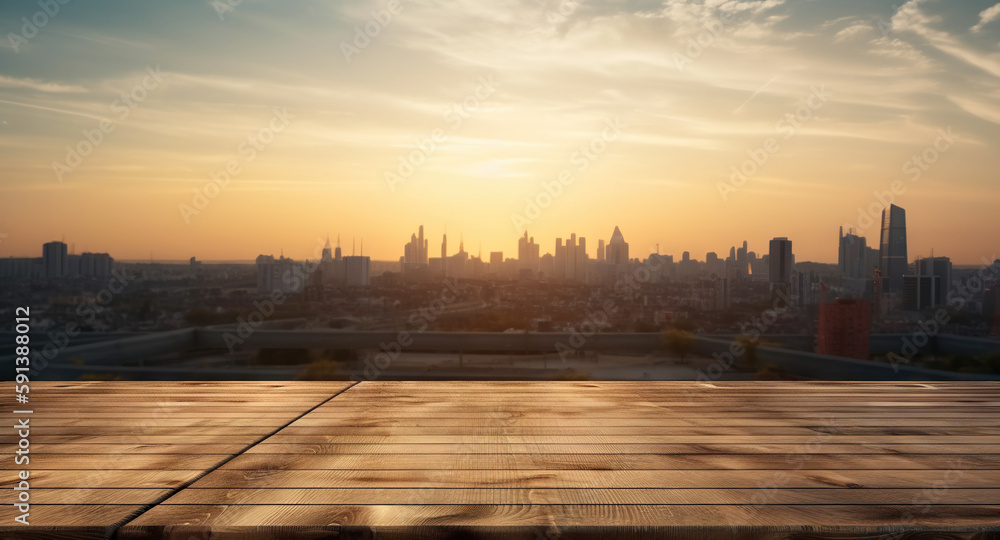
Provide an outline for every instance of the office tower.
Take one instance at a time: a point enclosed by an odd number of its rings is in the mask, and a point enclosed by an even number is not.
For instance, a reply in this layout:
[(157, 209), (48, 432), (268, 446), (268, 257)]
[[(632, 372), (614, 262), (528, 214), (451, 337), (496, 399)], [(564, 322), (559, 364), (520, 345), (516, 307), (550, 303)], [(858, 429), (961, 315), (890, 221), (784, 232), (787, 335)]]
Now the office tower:
[(729, 310), (732, 305), (731, 280), (723, 277), (714, 280), (716, 295), (716, 310)]
[(947, 294), (951, 286), (952, 277), (952, 263), (948, 257), (931, 257), (915, 260), (916, 275), (921, 276), (933, 276), (939, 278), (936, 280), (931, 280), (932, 289), (931, 293), (931, 306), (945, 305), (947, 301)]
[(884, 279), (883, 292), (890, 294), (899, 294), (902, 290), (903, 277), (907, 272), (908, 267), (905, 210), (895, 205), (891, 205), (883, 210), (880, 246), (880, 267)]
[(503, 252), (490, 252), (490, 266), (489, 270), (491, 275), (498, 276), (503, 274)]
[(629, 261), (629, 244), (625, 242), (623, 235), (618, 227), (616, 226), (610, 241), (605, 248), (605, 254), (607, 262), (616, 265), (626, 265)]
[(341, 243), (340, 236), (338, 233), (338, 239), (334, 254), (334, 259), (338, 261), (342, 260), (342, 256)]
[(260, 255), (256, 258), (257, 278), (257, 293), (261, 296), (271, 295), (273, 293), (294, 293), (301, 292), (305, 286), (309, 273), (305, 266), (282, 256), (278, 260), (271, 255)]
[(596, 257), (598, 262), (603, 262), (606, 260), (605, 251), (605, 242), (603, 239), (599, 239), (598, 244)]
[(68, 276), (68, 263), (67, 246), (64, 242), (54, 241), (43, 245), (43, 252), (42, 261), (45, 278), (59, 278)]
[(902, 300), (902, 309), (906, 311), (918, 311), (930, 308), (936, 306), (935, 299), (936, 293), (941, 287), (941, 279), (939, 276), (927, 275), (905, 275), (902, 279), (902, 284), (900, 293)]
[(362, 287), (370, 285), (370, 257), (366, 256), (349, 256), (344, 258), (345, 284), (350, 287)]
[(552, 272), (550, 278), (558, 280), (566, 278), (566, 253), (562, 238), (557, 238), (556, 241)]
[(469, 255), (464, 248), (464, 240), (460, 240), (459, 252), (445, 260), (445, 264), (447, 275), (453, 277), (462, 278), (467, 277), (467, 264), (469, 259)]
[(859, 299), (839, 298), (833, 303), (822, 303), (820, 307), (817, 343), (817, 352), (821, 354), (868, 360), (869, 356), (870, 336), (870, 307), (867, 301)]
[(791, 282), (793, 263), (792, 242), (785, 237), (778, 237), (770, 241), (768, 260), (769, 266), (769, 281), (773, 284), (787, 284)]
[(872, 285), (873, 319), (877, 321), (886, 313), (886, 305), (883, 300), (883, 285), (884, 283), (881, 271), (878, 267), (873, 272)]
[(878, 250), (867, 246), (867, 238), (855, 235), (853, 228), (845, 235), (841, 226), (838, 253), (838, 266), (840, 273), (844, 278), (853, 279), (868, 279), (876, 266), (880, 265)]
[(536, 244), (533, 237), (529, 238), (527, 230), (519, 240), (518, 247), (518, 266), (519, 270), (528, 270), (532, 273), (537, 273), (539, 270), (539, 258), (540, 250), (538, 244)]
[[(110, 275), (113, 265), (113, 260), (108, 253), (95, 253), (85, 252), (78, 256), (70, 255), (69, 258), (75, 269), (70, 274), (85, 277), (103, 278)], [(201, 265), (201, 262), (196, 261), (192, 258), (192, 267)]]
[(447, 236), (445, 233), (443, 236), (441, 247), (441, 258), (442, 260), (447, 259)]
[(322, 250), (321, 258), (321, 262), (324, 263), (332, 262), (333, 258), (332, 248), (330, 240), (328, 236), (325, 244)]
[(424, 226), (420, 224), (418, 231), (418, 243), (419, 247), (418, 258), (417, 262), (423, 264), (427, 264), (428, 250), (427, 252), (428, 243), (424, 236)]

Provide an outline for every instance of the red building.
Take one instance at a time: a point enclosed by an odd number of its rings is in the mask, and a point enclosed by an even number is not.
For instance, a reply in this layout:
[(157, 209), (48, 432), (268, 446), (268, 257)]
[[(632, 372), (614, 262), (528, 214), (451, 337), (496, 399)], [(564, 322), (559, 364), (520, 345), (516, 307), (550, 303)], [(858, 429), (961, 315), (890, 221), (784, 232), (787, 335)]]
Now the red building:
[(869, 303), (865, 300), (849, 298), (839, 298), (833, 303), (821, 304), (819, 314), (818, 347), (817, 352), (821, 354), (861, 359), (869, 359), (870, 331), (870, 323), (871, 311)]

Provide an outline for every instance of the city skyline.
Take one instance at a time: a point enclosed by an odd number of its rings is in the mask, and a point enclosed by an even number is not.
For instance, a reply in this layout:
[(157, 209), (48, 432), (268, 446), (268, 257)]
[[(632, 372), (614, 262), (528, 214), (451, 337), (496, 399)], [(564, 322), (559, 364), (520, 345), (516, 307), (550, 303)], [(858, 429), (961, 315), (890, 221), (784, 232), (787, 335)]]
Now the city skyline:
[[(444, 18), (437, 2), (397, 4), (398, 14), (379, 1), (332, 5), (303, 1), (280, 7), (244, 2), (222, 12), (206, 1), (147, 6), (112, 1), (86, 11), (63, 5), (43, 28), (29, 28), (35, 5), (1, 5), (0, 154), (5, 164), (0, 222), (0, 257), (33, 255), (38, 244), (72, 235), (78, 248), (116, 253), (122, 259), (164, 258), (237, 259), (284, 248), (293, 257), (309, 256), (312, 238), (330, 229), (367, 239), (373, 259), (394, 260), (399, 232), (420, 224), (464, 234), (468, 243), (514, 253), (524, 225), (538, 238), (556, 238), (570, 231), (595, 240), (619, 224), (635, 246), (661, 245), (666, 252), (707, 253), (741, 241), (794, 235), (800, 259), (834, 264), (837, 252), (826, 247), (841, 227), (854, 227), (874, 245), (881, 206), (903, 205), (914, 218), (908, 245), (911, 256), (946, 250), (958, 264), (972, 264), (999, 251), (1000, 222), (994, 218), (999, 163), (990, 143), (1000, 137), (1000, 98), (995, 94), (1000, 30), (992, 0), (953, 4), (931, 0), (819, 3), (787, 1), (711, 3), (688, 0), (607, 5), (564, 1), (486, 6), (465, 0), (450, 6)], [(186, 40), (175, 40), (176, 28), (186, 28)], [(370, 26), (378, 36), (357, 37)]]

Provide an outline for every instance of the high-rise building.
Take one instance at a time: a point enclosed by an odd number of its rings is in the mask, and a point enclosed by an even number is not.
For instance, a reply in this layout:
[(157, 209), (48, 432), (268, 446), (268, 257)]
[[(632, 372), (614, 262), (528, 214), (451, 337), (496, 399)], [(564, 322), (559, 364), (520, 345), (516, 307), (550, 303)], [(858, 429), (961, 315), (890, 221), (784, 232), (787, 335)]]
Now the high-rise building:
[(63, 242), (56, 241), (43, 244), (43, 252), (42, 261), (45, 278), (59, 278), (67, 276), (69, 263), (67, 252), (67, 245)]
[(919, 259), (915, 262), (916, 274), (923, 276), (936, 276), (939, 280), (932, 280), (934, 287), (931, 293), (932, 297), (932, 305), (937, 306), (946, 304), (948, 292), (951, 286), (952, 278), (952, 263), (948, 257), (932, 257)]
[(625, 240), (618, 226), (616, 226), (610, 241), (605, 248), (605, 256), (608, 263), (615, 265), (627, 265), (629, 262), (629, 245)]
[(905, 210), (895, 205), (891, 205), (883, 210), (880, 246), (880, 268), (884, 279), (883, 292), (891, 294), (902, 293), (903, 277), (907, 272), (908, 267)]
[(902, 279), (902, 286), (900, 291), (902, 302), (902, 309), (909, 311), (918, 311), (930, 308), (936, 306), (936, 293), (942, 288), (941, 283), (941, 277), (932, 275), (905, 275)]
[(518, 247), (518, 266), (520, 270), (529, 270), (532, 274), (536, 274), (539, 270), (540, 250), (538, 244), (536, 244), (533, 237), (529, 238), (527, 230), (519, 240)]
[(867, 238), (855, 235), (853, 228), (845, 235), (841, 226), (838, 253), (838, 266), (842, 277), (850, 279), (862, 279), (867, 280), (871, 275), (875, 267), (879, 265), (879, 251), (867, 246)]
[(596, 256), (598, 262), (603, 262), (606, 260), (605, 249), (605, 242), (603, 239), (599, 239), (598, 244)]
[(304, 289), (309, 273), (304, 265), (282, 256), (278, 260), (271, 255), (259, 255), (256, 260), (257, 274), (257, 293), (262, 296), (269, 295), (274, 292), (287, 293), (295, 293), (300, 292)]
[(350, 287), (362, 287), (370, 285), (370, 257), (366, 256), (349, 256), (343, 258), (345, 277), (345, 284)]
[(870, 334), (870, 307), (867, 301), (859, 299), (847, 298), (839, 298), (833, 303), (824, 303), (820, 305), (818, 332), (818, 343), (817, 352), (821, 354), (869, 360)]
[(491, 275), (500, 276), (504, 274), (503, 261), (503, 252), (501, 251), (499, 252), (491, 252), (490, 255), (489, 271)]
[(792, 251), (792, 242), (785, 237), (780, 237), (770, 240), (768, 261), (769, 265), (769, 280), (771, 284), (787, 284), (791, 283), (793, 265), (794, 261)]
[(330, 240), (328, 235), (325, 245), (322, 250), (321, 259), (321, 263), (328, 263), (333, 261), (333, 255), (332, 248)]

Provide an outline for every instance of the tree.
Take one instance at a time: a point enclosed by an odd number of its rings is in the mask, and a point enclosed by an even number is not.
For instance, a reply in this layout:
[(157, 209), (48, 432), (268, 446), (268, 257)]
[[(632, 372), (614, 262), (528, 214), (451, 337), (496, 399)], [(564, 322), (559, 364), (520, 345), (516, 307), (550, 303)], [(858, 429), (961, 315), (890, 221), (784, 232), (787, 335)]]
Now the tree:
[(665, 331), (661, 336), (661, 340), (666, 349), (675, 355), (679, 357), (682, 362), (685, 360), (686, 355), (694, 351), (695, 344), (695, 340), (692, 333), (678, 328), (675, 328)]

